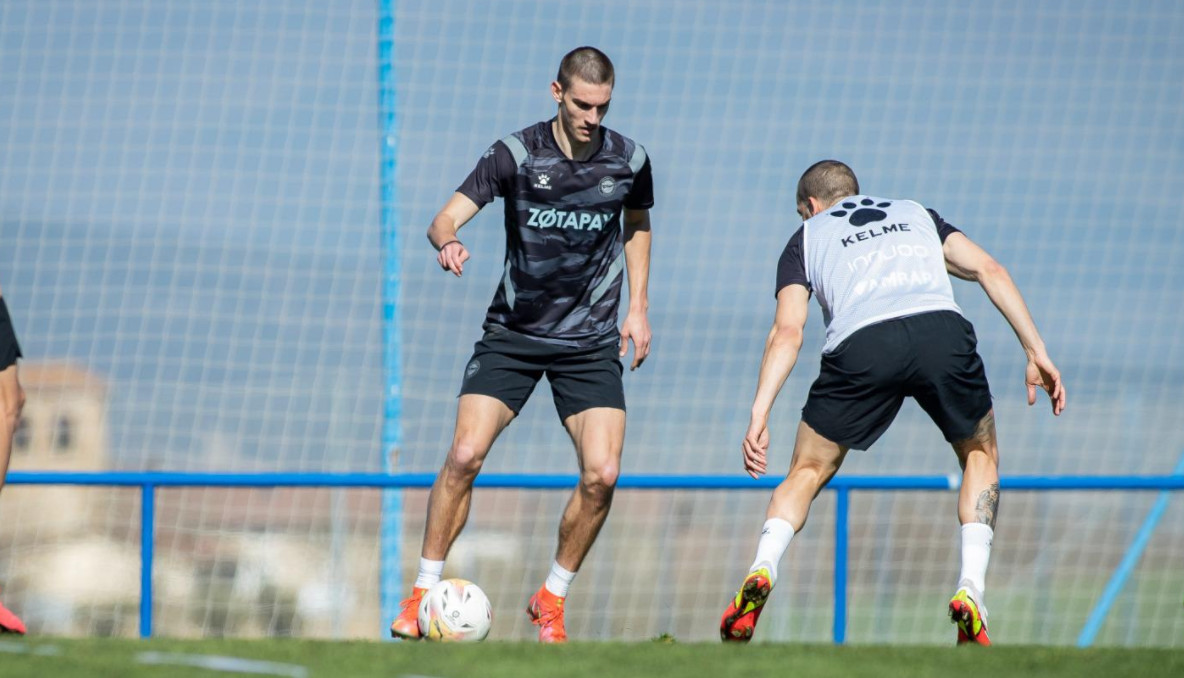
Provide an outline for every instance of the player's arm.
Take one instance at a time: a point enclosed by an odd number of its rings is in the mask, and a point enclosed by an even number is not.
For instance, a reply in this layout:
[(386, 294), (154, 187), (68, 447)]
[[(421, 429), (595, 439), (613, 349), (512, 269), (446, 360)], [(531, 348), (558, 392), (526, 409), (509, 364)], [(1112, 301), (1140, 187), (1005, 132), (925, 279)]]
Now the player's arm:
[(742, 445), (745, 469), (754, 479), (766, 472), (767, 450), (769, 443), (768, 418), (775, 400), (796, 363), (803, 340), (803, 332), (808, 313), (809, 290), (801, 284), (790, 284), (780, 289), (777, 294), (777, 307), (773, 325), (767, 337), (759, 374), (757, 390), (752, 406), (749, 426)]
[(1005, 268), (985, 251), (961, 232), (948, 235), (942, 247), (948, 272), (962, 279), (977, 282), (1012, 327), (1028, 359), (1026, 378), (1029, 405), (1035, 404), (1037, 386), (1049, 393), (1054, 414), (1059, 415), (1065, 407), (1066, 391), (1059, 372), (1047, 354), (1046, 348), (1022, 295)]
[(458, 277), (462, 275), (464, 262), (470, 258), (469, 252), (457, 236), (458, 230), (474, 217), (480, 209), (497, 197), (506, 195), (511, 190), (514, 177), (517, 171), (517, 162), (504, 142), (498, 141), (487, 149), (468, 176), (434, 218), (427, 232), (427, 237), (437, 252), (437, 261), (443, 270), (450, 271)]
[(476, 215), (480, 208), (472, 199), (460, 192), (455, 192), (436, 215), (428, 229), (427, 236), (432, 245), (437, 251), (437, 260), (442, 269), (450, 271), (457, 276), (462, 275), (464, 262), (470, 258), (467, 249), (457, 237), (458, 230)]
[(648, 285), (651, 250), (651, 233), (648, 209), (626, 209), (624, 211), (624, 247), (629, 293), (628, 311), (621, 329), (620, 357), (626, 356), (629, 339), (634, 342), (634, 358), (630, 370), (639, 368), (648, 355), (652, 336), (648, 318)]

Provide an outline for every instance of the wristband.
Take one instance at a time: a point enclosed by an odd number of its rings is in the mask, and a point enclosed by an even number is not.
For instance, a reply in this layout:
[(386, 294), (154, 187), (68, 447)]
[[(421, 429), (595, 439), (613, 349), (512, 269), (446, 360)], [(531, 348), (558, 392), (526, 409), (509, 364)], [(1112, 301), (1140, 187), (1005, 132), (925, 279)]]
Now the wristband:
[(453, 239), (445, 243), (438, 248), (438, 251), (442, 252), (445, 247), (452, 244), (462, 244), (463, 248), (463, 243), (457, 239)]

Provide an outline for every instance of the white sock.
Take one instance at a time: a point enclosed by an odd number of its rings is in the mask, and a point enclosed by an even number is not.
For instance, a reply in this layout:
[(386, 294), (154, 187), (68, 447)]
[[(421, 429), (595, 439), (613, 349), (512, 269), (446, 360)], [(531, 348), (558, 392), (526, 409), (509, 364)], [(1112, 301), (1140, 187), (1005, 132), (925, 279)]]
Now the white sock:
[(568, 570), (562, 567), (557, 561), (553, 561), (550, 572), (544, 584), (545, 588), (557, 597), (566, 598), (569, 588), (577, 573)]
[[(980, 596), (985, 592), (985, 576), (988, 565), (993, 538), (993, 529), (986, 524), (977, 522), (961, 525), (961, 572), (959, 580), (959, 586), (965, 581), (973, 585)], [(980, 605), (984, 601), (979, 600)]]
[(431, 560), (421, 557), (417, 578), (414, 585), (417, 588), (429, 588), (441, 580), (445, 562)]
[(795, 533), (793, 528), (787, 521), (777, 518), (773, 518), (766, 521), (763, 526), (754, 561), (749, 571), (755, 571), (761, 567), (766, 567), (770, 572), (772, 579), (771, 584), (775, 584), (778, 573), (778, 565)]

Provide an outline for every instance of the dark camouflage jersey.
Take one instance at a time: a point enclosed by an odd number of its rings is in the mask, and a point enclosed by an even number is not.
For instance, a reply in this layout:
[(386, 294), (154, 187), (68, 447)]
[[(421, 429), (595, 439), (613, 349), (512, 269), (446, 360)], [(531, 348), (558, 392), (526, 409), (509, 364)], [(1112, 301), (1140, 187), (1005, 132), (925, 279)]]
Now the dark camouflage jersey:
[(556, 143), (548, 120), (509, 135), (489, 148), (458, 190), (482, 207), (498, 196), (504, 197), (506, 237), (505, 272), (486, 315), (486, 325), (495, 325), (551, 343), (575, 347), (597, 346), (618, 341), (617, 315), (624, 275), (622, 208), (647, 209), (653, 206), (652, 173), (644, 147), (602, 126), (602, 147), (586, 162), (567, 159)]

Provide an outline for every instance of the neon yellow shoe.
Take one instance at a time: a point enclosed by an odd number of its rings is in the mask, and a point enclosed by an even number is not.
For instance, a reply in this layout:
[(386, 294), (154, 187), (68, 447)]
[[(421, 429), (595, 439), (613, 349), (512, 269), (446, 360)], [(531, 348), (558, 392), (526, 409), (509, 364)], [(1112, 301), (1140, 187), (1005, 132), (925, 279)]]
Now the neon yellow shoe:
[(421, 636), (418, 620), (418, 607), (428, 588), (414, 587), (410, 597), (401, 602), (401, 611), (390, 627), (391, 637), (400, 638), (406, 640), (418, 640)]
[(988, 636), (986, 619), (987, 609), (976, 601), (982, 597), (969, 582), (964, 581), (949, 603), (949, 615), (952, 623), (956, 625), (958, 630), (957, 645), (975, 644), (983, 646), (990, 646), (991, 642)]
[(767, 568), (762, 567), (747, 575), (740, 589), (723, 614), (720, 625), (721, 640), (725, 642), (737, 642), (746, 643), (750, 641), (754, 633), (756, 624), (772, 588), (772, 576)]

